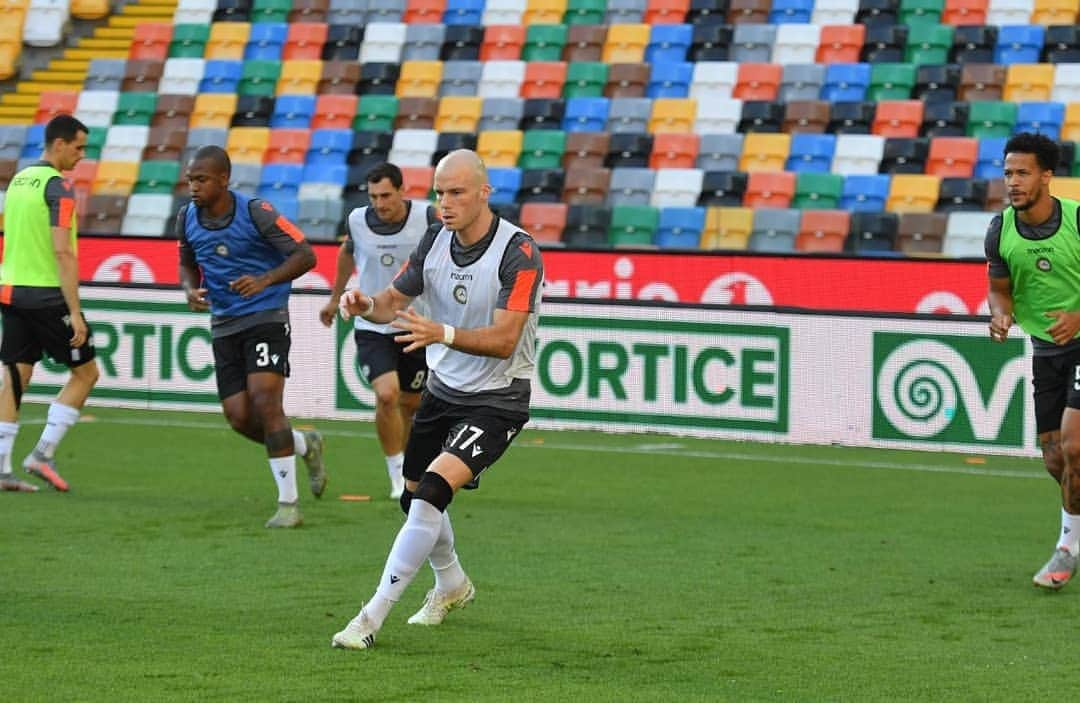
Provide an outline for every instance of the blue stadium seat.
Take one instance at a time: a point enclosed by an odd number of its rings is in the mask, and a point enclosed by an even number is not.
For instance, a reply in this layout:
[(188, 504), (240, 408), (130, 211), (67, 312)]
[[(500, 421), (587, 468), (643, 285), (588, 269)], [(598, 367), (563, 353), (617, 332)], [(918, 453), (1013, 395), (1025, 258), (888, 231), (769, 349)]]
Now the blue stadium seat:
[(814, 0), (773, 0), (769, 17), (769, 24), (809, 24), (814, 8)]
[(806, 172), (829, 173), (836, 144), (836, 135), (830, 134), (821, 134), (799, 133), (792, 135), (789, 155), (786, 164), (786, 170), (797, 173)]
[(307, 128), (315, 111), (316, 95), (282, 95), (277, 97), (269, 126), (273, 128)]
[(482, 16), (486, 5), (485, 0), (448, 0), (442, 21), (447, 25), (480, 25), (482, 21)]
[(688, 96), (693, 74), (693, 63), (678, 61), (680, 62), (669, 62), (653, 63), (649, 82), (646, 91), (646, 96), (652, 98), (668, 97), (673, 98), (682, 98)]
[(999, 28), (998, 39), (994, 54), (994, 63), (1006, 65), (1016, 63), (1038, 63), (1044, 43), (1045, 28), (1040, 25), (1008, 25)]
[(655, 65), (664, 62), (681, 62), (686, 60), (688, 51), (693, 39), (693, 26), (688, 24), (671, 24), (652, 26), (649, 43), (646, 47), (645, 56), (645, 62)]
[(281, 215), (285, 216), (290, 221), (295, 222), (298, 220), (299, 212), (299, 203), (297, 197), (283, 196), (274, 198), (271, 202)]
[(881, 174), (856, 174), (846, 176), (843, 187), (839, 204), (839, 209), (855, 212), (878, 212), (883, 211), (888, 198), (891, 180), (889, 175)]
[(1002, 176), (1004, 158), (1003, 153), (1007, 138), (1003, 137), (984, 137), (979, 140), (977, 156), (973, 177), (984, 179), (996, 179)]
[(602, 97), (575, 97), (567, 99), (563, 122), (563, 130), (567, 132), (601, 132), (605, 131), (609, 113), (610, 99)]
[(493, 168), (488, 170), (489, 180), (492, 190), (488, 200), (492, 204), (511, 204), (515, 202), (517, 194), (521, 187), (522, 173), (519, 168)]
[(820, 95), (821, 99), (833, 102), (856, 102), (864, 100), (871, 78), (871, 66), (867, 63), (855, 63), (853, 64), (832, 64), (827, 67)]
[(1055, 140), (1059, 138), (1065, 114), (1065, 105), (1057, 102), (1024, 102), (1017, 105), (1017, 119), (1014, 129), (1014, 133), (1025, 132), (1041, 133)]
[(335, 184), (341, 186), (346, 184), (348, 176), (348, 165), (344, 163), (308, 163), (303, 166), (302, 177), (302, 183), (318, 183)]
[(237, 89), (243, 73), (243, 62), (238, 60), (225, 60), (215, 59), (206, 61), (203, 77), (199, 85), (199, 93), (237, 93)]
[(284, 23), (258, 22), (252, 24), (248, 41), (245, 47), (244, 54), (244, 60), (280, 60), (288, 32), (288, 25)]
[(299, 164), (272, 163), (263, 165), (261, 172), (260, 182), (256, 191), (256, 196), (269, 201), (277, 207), (280, 200), (284, 198), (296, 199), (300, 185), (303, 179), (303, 166)]
[(351, 130), (317, 129), (312, 132), (310, 145), (305, 161), (306, 165), (324, 165), (328, 166), (341, 164), (345, 164), (347, 155), (352, 148), (353, 134)]
[(705, 207), (668, 207), (660, 209), (658, 225), (654, 235), (653, 243), (659, 247), (667, 248), (697, 249), (700, 243), (701, 233), (704, 228), (706, 211)]
[(44, 149), (44, 124), (33, 124), (28, 127), (25, 134), (20, 154), (20, 159), (30, 158), (35, 159), (40, 159)]

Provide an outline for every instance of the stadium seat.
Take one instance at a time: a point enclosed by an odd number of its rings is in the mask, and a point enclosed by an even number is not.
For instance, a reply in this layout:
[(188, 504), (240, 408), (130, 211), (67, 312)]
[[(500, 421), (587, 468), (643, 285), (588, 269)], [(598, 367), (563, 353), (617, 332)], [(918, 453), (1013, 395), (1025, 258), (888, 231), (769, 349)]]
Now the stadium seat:
[(521, 169), (513, 168), (489, 168), (489, 180), (492, 190), (489, 196), (489, 202), (493, 205), (503, 205), (514, 204), (521, 186)]
[(752, 172), (747, 175), (747, 183), (742, 203), (744, 207), (759, 208), (785, 208), (789, 207), (794, 196), (796, 177), (794, 173), (788, 172)]
[(138, 170), (138, 175), (133, 189), (133, 193), (157, 193), (171, 196), (180, 176), (180, 163), (158, 160), (156, 161), (146, 161), (141, 163)]
[(167, 221), (176, 217), (172, 207), (172, 193), (135, 193), (128, 199), (119, 234), (126, 236), (162, 236), (165, 231)]
[(236, 109), (229, 123), (229, 127), (268, 127), (275, 109), (276, 100), (272, 97), (256, 95), (240, 95), (237, 100)]
[(987, 179), (1000, 178), (1002, 174), (1004, 157), (1003, 152), (1007, 137), (987, 137), (978, 140), (978, 147), (975, 166), (973, 172), (973, 177)]
[(830, 110), (828, 101), (814, 100), (793, 100), (786, 103), (784, 122), (782, 126), (782, 131), (794, 134), (804, 133), (813, 134), (820, 134), (825, 132), (830, 118)]
[(664, 208), (673, 207), (690, 207), (696, 205), (701, 194), (704, 172), (695, 168), (663, 168), (655, 171), (656, 175), (650, 204), (656, 207)]
[(400, 71), (400, 65), (396, 63), (363, 63), (360, 67), (360, 73), (355, 88), (356, 94), (361, 96), (374, 95), (394, 95), (397, 81)]
[(728, 24), (764, 24), (768, 22), (771, 5), (771, 0), (731, 0), (728, 10), (727, 18)]
[(841, 253), (850, 228), (851, 213), (843, 210), (832, 210), (822, 209), (804, 211), (801, 217), (799, 229), (795, 243), (795, 250), (804, 253)]
[(690, 46), (693, 40), (693, 29), (690, 25), (677, 23), (659, 24), (649, 22), (652, 26), (649, 42), (645, 50), (644, 60), (651, 64), (686, 61)]
[(116, 125), (138, 125), (149, 126), (151, 118), (155, 110), (158, 97), (156, 93), (142, 92), (134, 93), (120, 93), (112, 122)]
[(443, 45), (445, 41), (446, 27), (441, 24), (428, 24), (407, 24), (406, 29), (406, 37), (402, 49), (402, 61), (435, 61), (440, 60)]
[(941, 23), (957, 26), (970, 26), (985, 25), (987, 20), (988, 0), (945, 0), (941, 16)]
[(738, 66), (737, 82), (732, 91), (732, 97), (744, 100), (776, 100), (779, 92), (779, 88), (782, 78), (783, 67), (777, 64), (763, 63), (743, 63)]
[(840, 208), (854, 212), (879, 212), (884, 210), (889, 196), (891, 179), (889, 175), (879, 174), (855, 174), (846, 176), (841, 196)]
[(516, 97), (483, 98), (481, 117), (478, 127), (479, 131), (493, 130), (498, 131), (514, 130), (518, 129), (524, 110), (524, 99)]
[(905, 47), (904, 60), (917, 65), (922, 64), (942, 64), (947, 61), (953, 46), (955, 28), (950, 25), (927, 25), (918, 27), (909, 33), (908, 41)]
[(744, 101), (737, 99), (717, 99), (707, 98), (698, 101), (698, 110), (692, 131), (702, 135), (715, 134), (727, 134), (735, 132), (741, 120)]
[(128, 60), (125, 65), (125, 72), (120, 87), (121, 92), (158, 92), (159, 84), (165, 62), (153, 60)]
[(18, 161), (21, 154), (28, 130), (28, 126), (20, 124), (0, 124), (0, 160), (9, 161)]
[(646, 92), (646, 97), (657, 98), (684, 98), (688, 96), (693, 72), (693, 64), (686, 62), (664, 62), (666, 63), (653, 64)]
[(518, 97), (525, 74), (525, 61), (490, 61), (482, 64), (481, 79), (477, 93), (483, 97)]
[(992, 64), (994, 60), (994, 54), (998, 39), (998, 27), (991, 25), (978, 25), (974, 26), (957, 26), (953, 36), (953, 46), (949, 55), (949, 60), (957, 64)]
[(539, 129), (525, 131), (523, 135), (522, 149), (517, 164), (523, 170), (550, 169), (561, 169), (562, 156), (565, 150), (566, 133), (561, 130), (544, 130)]
[(567, 100), (562, 128), (568, 132), (591, 131), (603, 131), (607, 123), (610, 107), (610, 102), (607, 98), (597, 97), (577, 97)]
[(795, 134), (790, 136), (790, 152), (784, 169), (795, 173), (808, 172), (829, 173), (836, 143), (836, 135), (818, 134)]
[(913, 92), (913, 97), (920, 99), (927, 103), (957, 100), (961, 77), (961, 69), (958, 65), (950, 64), (919, 66), (917, 70)]
[(915, 100), (903, 100), (901, 101), (883, 101), (878, 104), (872, 128), (873, 134), (883, 136), (913, 137), (918, 136), (923, 117), (923, 103)]
[(189, 132), (182, 159), (182, 163), (187, 164), (193, 157), (200, 147), (213, 145), (224, 148), (227, 143), (228, 129), (217, 127), (193, 127)]
[[(259, 60), (280, 61), (283, 56), (283, 48), (286, 41), (289, 26), (285, 22), (275, 23), (264, 23), (253, 24), (244, 46), (242, 58), (246, 60)], [(217, 58), (234, 58), (227, 55), (214, 57)]]
[(112, 118), (118, 104), (120, 94), (113, 90), (83, 90), (78, 96), (74, 113), (75, 117), (90, 127), (109, 127), (112, 123)]
[(1080, 64), (1072, 63), (1070, 64), (1060, 64), (1054, 67), (1054, 75), (1052, 83), (1052, 93), (1049, 98), (1057, 103), (1070, 103), (1080, 101)]
[(199, 86), (204, 76), (205, 62), (202, 58), (170, 58), (165, 61), (158, 89), (161, 94), (184, 95), (196, 95), (199, 91)]
[(648, 131), (653, 134), (664, 133), (693, 133), (697, 110), (697, 102), (692, 99), (668, 98), (658, 98), (653, 101), (651, 114), (649, 118)]
[(519, 25), (498, 25), (485, 27), (484, 40), (480, 48), (479, 60), (483, 61), (498, 60), (517, 60), (522, 59), (522, 49), (525, 42), (526, 27)]
[(968, 103), (948, 100), (941, 100), (937, 101), (925, 101), (922, 124), (920, 130), (920, 135), (927, 137), (957, 137), (964, 136), (966, 132), (966, 126), (970, 119), (970, 107)]
[[(96, 160), (90, 159), (83, 159), (67, 173), (67, 177), (76, 192), (77, 197), (88, 197), (91, 191), (94, 180), (96, 176), (98, 164)], [(17, 162), (13, 159), (5, 159), (0, 164), (0, 184), (3, 190), (7, 189), (11, 179), (17, 171)]]
[(435, 119), (435, 129), (441, 132), (470, 132), (475, 133), (482, 111), (482, 99), (474, 96), (447, 96), (440, 99), (438, 112)]
[(837, 63), (859, 63), (866, 36), (866, 26), (859, 24), (829, 24), (821, 28), (818, 46), (815, 57), (817, 62), (826, 65)]
[(652, 245), (659, 222), (659, 212), (656, 208), (646, 205), (617, 205), (612, 208), (608, 239), (610, 244), (617, 247), (647, 247)]
[(406, 0), (402, 20), (408, 25), (427, 23), (434, 24), (441, 24), (446, 8), (446, 0)]
[(32, 47), (54, 47), (59, 45), (70, 25), (70, 3), (66, 0), (41, 0), (29, 2), (26, 8), (25, 17), (23, 25), (23, 44)]
[(126, 61), (122, 59), (91, 59), (83, 85), (84, 90), (111, 90), (119, 92), (126, 68)]
[(748, 174), (735, 171), (706, 171), (703, 177), (702, 191), (698, 204), (702, 206), (742, 206), (748, 185)]
[(194, 105), (190, 120), (191, 128), (210, 127), (229, 127), (231, 119), (235, 112), (239, 97), (234, 93), (208, 93), (204, 92), (195, 96)]
[(716, 249), (741, 251), (746, 249), (753, 226), (754, 209), (739, 207), (712, 206), (706, 209), (704, 225), (699, 243), (701, 249)]
[(611, 181), (611, 170), (606, 168), (596, 168), (578, 167), (567, 171), (563, 187), (562, 200), (571, 205), (593, 205), (602, 206), (607, 202)]
[(656, 229), (652, 243), (663, 249), (680, 249), (697, 250), (705, 227), (706, 209), (702, 207), (665, 207), (660, 210)]
[(477, 152), (489, 167), (515, 167), (521, 154), (524, 136), (520, 129), (510, 131), (485, 131), (478, 134)]
[(641, 63), (623, 63), (609, 66), (607, 72), (607, 81), (604, 87), (603, 96), (610, 98), (625, 98), (644, 97), (649, 82), (651, 71), (648, 65)]
[(444, 96), (468, 97), (477, 96), (482, 78), (483, 64), (478, 61), (448, 61), (443, 64), (442, 77), (439, 86), (439, 95)]
[(644, 24), (617, 24), (609, 26), (602, 52), (601, 60), (608, 64), (629, 63), (638, 63), (644, 61), (644, 55), (646, 47), (649, 43), (650, 27)]
[(698, 157), (700, 136), (693, 134), (663, 133), (655, 135), (652, 151), (649, 162), (649, 167), (657, 170), (670, 168), (683, 169), (694, 168)]
[(569, 205), (567, 209), (567, 218), (566, 227), (563, 233), (563, 240), (566, 245), (577, 248), (606, 248), (608, 244), (608, 231), (611, 220), (611, 211), (607, 208), (603, 208), (590, 205)]
[(1000, 26), (997, 45), (995, 48), (994, 63), (1008, 65), (1016, 63), (1031, 64), (1038, 62), (1044, 45), (1045, 28), (1040, 25), (1008, 25)]
[(729, 48), (729, 59), (738, 63), (768, 63), (771, 59), (772, 52), (776, 37), (777, 26), (768, 24), (739, 24), (734, 27), (732, 43)]
[(210, 27), (205, 23), (190, 24), (178, 23), (173, 25), (173, 31), (167, 55), (171, 58), (204, 58), (209, 35)]
[(205, 48), (204, 58), (208, 59), (231, 60), (238, 60), (245, 58), (245, 49), (249, 39), (252, 26), (246, 22), (216, 22), (211, 25)]
[(174, 24), (193, 24), (210, 25), (216, 5), (216, 0), (178, 0), (173, 17)]
[(329, 94), (353, 96), (357, 94), (356, 86), (360, 79), (361, 67), (354, 61), (324, 60), (319, 82), (316, 87), (316, 94), (321, 96)]
[(235, 127), (230, 129), (225, 147), (232, 161), (237, 162), (262, 163), (264, 159), (264, 154), (269, 143), (270, 131), (269, 127)]
[(199, 93), (217, 93), (236, 94), (243, 74), (243, 63), (238, 60), (207, 60), (204, 65), (204, 73), (199, 85)]
[(899, 22), (900, 4), (894, 0), (859, 0), (855, 16), (855, 22), (865, 23), (869, 26), (894, 26)]
[(303, 165), (293, 163), (280, 163), (278, 164), (267, 164), (261, 167), (260, 174), (260, 181), (255, 191), (255, 196), (275, 204), (283, 199), (294, 199), (298, 196), (300, 184), (303, 180)]
[(329, 0), (293, 0), (292, 8), (289, 12), (286, 19), (290, 24), (303, 23), (325, 23), (329, 5)]
[(537, 98), (558, 99), (562, 97), (564, 84), (567, 78), (567, 63), (560, 61), (555, 62), (528, 62), (525, 67), (524, 77), (520, 89), (520, 96), (526, 98)]
[(940, 177), (934, 175), (920, 174), (897, 174), (891, 176), (891, 183), (885, 209), (891, 212), (933, 212), (938, 200), (940, 185)]
[(1075, 142), (1080, 141), (1080, 102), (1071, 102), (1065, 105), (1065, 114), (1060, 135), (1061, 140)]
[(791, 135), (784, 134), (752, 133), (745, 136), (739, 170), (745, 172), (756, 172), (763, 171), (770, 172), (783, 171), (789, 155), (791, 146)]
[[(732, 25), (724, 24), (703, 23), (694, 25), (691, 44), (688, 53), (688, 59), (697, 62), (723, 62), (729, 59), (729, 47), (733, 40), (734, 33)], [(726, 0), (705, 0), (720, 3), (726, 2)]]
[(275, 89), (276, 95), (314, 95), (322, 75), (322, 60), (310, 60), (299, 59), (282, 61), (281, 70)]
[(292, 4), (291, 0), (255, 0), (251, 4), (249, 19), (253, 23), (286, 23), (288, 20), (288, 14), (292, 8)]
[(526, 0), (487, 0), (482, 17), (483, 26), (502, 24), (521, 24), (526, 7)]
[(610, 134), (606, 132), (567, 132), (566, 147), (562, 164), (564, 169), (569, 173), (577, 169), (602, 168), (610, 145)]
[(602, 97), (608, 80), (608, 65), (597, 62), (573, 62), (568, 65), (567, 79), (564, 85), (564, 96), (568, 98), (587, 97)]
[(818, 25), (806, 24), (782, 24), (778, 26), (769, 61), (786, 66), (796, 64), (813, 64), (819, 47), (821, 29)]
[(698, 155), (695, 166), (705, 171), (738, 171), (743, 149), (744, 135), (739, 133), (708, 133), (700, 135)]
[(401, 61), (402, 49), (406, 39), (406, 25), (399, 22), (374, 22), (365, 27), (364, 36), (360, 51), (360, 64), (375, 63), (396, 63)]
[[(520, 186), (515, 201), (518, 205), (523, 203), (534, 202), (554, 203), (560, 201), (563, 189), (565, 174), (561, 169), (521, 169), (522, 175)], [(516, 221), (517, 213), (501, 214), (504, 218)]]
[(1053, 102), (1024, 102), (1017, 105), (1015, 132), (1033, 132), (1045, 134), (1052, 139), (1057, 140), (1064, 120), (1064, 104)]
[(908, 173), (920, 174), (926, 172), (927, 162), (929, 157), (930, 143), (930, 138), (916, 138), (894, 137), (886, 139), (879, 171), (887, 174)]
[(329, 28), (327, 24), (320, 22), (298, 22), (289, 25), (287, 37), (282, 52), (282, 59), (287, 60), (321, 60), (323, 48), (328, 39), (329, 33)]
[(121, 233), (124, 216), (127, 209), (130, 192), (130, 188), (127, 193), (120, 190), (110, 190), (95, 192), (86, 200), (85, 212), (80, 214), (78, 225), (80, 234), (116, 236)]
[(986, 209), (991, 182), (1003, 182), (999, 174), (991, 180), (976, 178), (944, 178), (941, 182), (935, 211), (945, 213), (960, 211), (982, 211)]
[(401, 73), (396, 85), (395, 93), (399, 98), (408, 97), (436, 97), (439, 93), (439, 86), (442, 79), (443, 63), (439, 61), (405, 61), (401, 67)]
[(832, 64), (827, 67), (820, 95), (821, 99), (833, 102), (852, 102), (864, 100), (871, 77), (871, 68), (869, 64), (861, 63), (853, 64)]
[(293, 163), (300, 164), (304, 163), (311, 141), (311, 131), (305, 128), (275, 128), (271, 132), (263, 160), (264, 163)]
[(1015, 63), (1008, 66), (1004, 90), (1003, 99), (1012, 102), (1035, 101), (1049, 101), (1055, 81), (1055, 66), (1043, 64), (1021, 64)]
[(355, 64), (359, 56), (363, 35), (363, 28), (358, 26), (333, 24), (328, 27), (326, 41), (322, 47), (321, 58), (325, 61), (347, 61)]
[[(275, 100), (272, 114), (269, 121), (269, 126), (276, 128), (301, 128), (316, 127), (312, 123), (313, 116), (319, 108), (315, 95), (281, 95)], [(329, 95), (319, 96), (319, 100), (324, 102), (320, 115), (329, 111), (328, 119), (337, 120), (340, 124), (340, 128), (349, 128), (355, 112), (356, 96)], [(335, 114), (331, 107), (331, 103), (322, 99), (332, 99), (339, 104), (344, 100), (351, 99), (352, 111), (347, 114), (340, 112)], [(326, 127), (324, 123), (318, 127)]]
[(890, 100), (906, 100), (911, 97), (916, 81), (916, 68), (914, 64), (904, 63), (883, 63), (871, 65), (871, 73), (866, 93), (866, 99), (875, 101)]
[(783, 102), (818, 100), (825, 80), (826, 66), (812, 63), (803, 64), (788, 64), (783, 66), (779, 95), (779, 99)]
[(625, 133), (638, 134), (647, 132), (653, 108), (651, 99), (645, 98), (617, 98), (610, 101), (608, 113), (607, 131), (613, 133)]
[(958, 94), (959, 99), (971, 102), (984, 101), (997, 101), (1002, 99), (1007, 71), (1006, 67), (993, 64), (965, 64), (962, 68), (960, 88)]
[(187, 141), (187, 127), (179, 128), (172, 126), (156, 126), (151, 128), (148, 134), (147, 143), (142, 153), (142, 162), (157, 160), (172, 161), (181, 164), (183, 151)]
[(167, 58), (173, 30), (173, 25), (169, 23), (146, 22), (138, 24), (134, 29), (132, 40), (128, 55), (128, 59), (149, 59), (163, 61)]
[(567, 0), (528, 0), (522, 19), (524, 25), (556, 25), (561, 23), (567, 8)]
[(838, 134), (869, 134), (875, 115), (876, 103), (864, 101), (850, 102), (832, 103), (830, 111), (829, 121), (826, 127), (826, 132)]
[(313, 199), (300, 197), (296, 224), (304, 233), (307, 239), (318, 242), (334, 242), (339, 234), (339, 225), (343, 208), (342, 199), (335, 197)]
[(346, 180), (346, 190), (356, 189), (353, 186), (360, 186), (366, 189), (366, 175), (372, 167), (387, 160), (393, 143), (393, 134), (388, 132), (354, 132), (350, 149), (346, 156), (346, 162), (350, 167)]
[(109, 128), (102, 150), (100, 161), (105, 162), (131, 162), (136, 163), (140, 161), (142, 152), (147, 143), (149, 129), (149, 125), (114, 125)]
[(138, 176), (139, 164), (135, 162), (125, 161), (99, 161), (91, 190), (92, 195), (121, 195), (126, 196), (131, 194)]
[(696, 26), (716, 26), (726, 21), (726, 15), (728, 7), (728, 0), (690, 0), (685, 22)]
[(975, 101), (970, 104), (967, 132), (968, 136), (984, 139), (994, 137), (1005, 137), (1011, 135), (1017, 120), (1017, 107), (1014, 103), (995, 101)]
[(856, 212), (852, 214), (848, 237), (845, 242), (845, 251), (857, 254), (879, 255), (895, 251), (899, 218), (896, 213), (874, 212)]
[(640, 167), (621, 167), (612, 169), (607, 202), (609, 206), (631, 205), (644, 206), (650, 204), (651, 196), (655, 182), (656, 172), (651, 169)]
[(805, 26), (815, 26), (809, 24), (814, 7), (814, 0), (773, 0), (769, 17), (769, 23), (782, 26), (793, 24)]
[(569, 62), (598, 62), (602, 60), (604, 46), (606, 42), (607, 28), (604, 24), (576, 24), (571, 21), (567, 31), (567, 40), (563, 50), (562, 60)]
[(937, 254), (941, 253), (948, 215), (944, 213), (924, 213), (910, 212), (901, 214), (898, 223), (897, 239), (896, 244), (897, 250), (907, 255), (916, 255)]
[(104, 18), (110, 13), (110, 3), (106, 0), (71, 0), (70, 7), (71, 16), (76, 19), (85, 20), (99, 20)]
[(962, 258), (966, 257), (984, 259), (985, 255), (984, 243), (988, 226), (995, 213), (989, 212), (960, 212), (949, 214), (942, 249), (944, 255), (956, 258)]
[(790, 206), (800, 209), (834, 209), (838, 208), (843, 189), (844, 177), (838, 174), (826, 173), (802, 172), (797, 175), (794, 195)]
[(753, 229), (748, 244), (749, 251), (772, 253), (789, 253), (794, 251), (794, 245), (801, 221), (801, 214), (798, 210), (786, 209), (774, 209), (768, 208), (755, 211)]
[(568, 30), (564, 24), (554, 23), (556, 24), (530, 24), (526, 29), (525, 39), (520, 52), (520, 59), (527, 61), (556, 61), (563, 60), (563, 51), (567, 42)]
[(1078, 4), (1076, 0), (1034, 0), (1030, 21), (1033, 23), (1047, 26), (1060, 25), (1058, 26), (1073, 25), (1077, 23)]
[(939, 137), (931, 140), (926, 173), (942, 177), (972, 177), (978, 157), (979, 143), (977, 139), (969, 138), (951, 138)]
[(568, 204), (564, 203), (544, 203), (530, 202), (522, 204), (520, 215), (520, 224), (533, 238), (537, 242), (543, 246), (561, 246), (563, 232), (566, 226)]

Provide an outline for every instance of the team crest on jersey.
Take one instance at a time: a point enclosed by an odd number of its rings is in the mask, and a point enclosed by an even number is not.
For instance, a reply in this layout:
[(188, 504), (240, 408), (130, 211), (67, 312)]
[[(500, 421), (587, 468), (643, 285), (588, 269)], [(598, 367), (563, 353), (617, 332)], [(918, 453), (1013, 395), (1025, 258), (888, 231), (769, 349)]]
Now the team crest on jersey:
[(458, 303), (463, 305), (467, 303), (468, 294), (465, 285), (459, 284), (453, 288), (453, 297)]
[(380, 258), (380, 263), (384, 266), (388, 267), (393, 266), (395, 262), (395, 258), (392, 254), (388, 253), (383, 253)]
[(1046, 272), (1050, 272), (1052, 268), (1051, 261), (1047, 258), (1041, 257), (1036, 260), (1036, 267), (1041, 271)]
[(229, 254), (229, 250), (226, 244), (220, 242), (215, 248), (216, 254), (223, 257), (227, 257)]

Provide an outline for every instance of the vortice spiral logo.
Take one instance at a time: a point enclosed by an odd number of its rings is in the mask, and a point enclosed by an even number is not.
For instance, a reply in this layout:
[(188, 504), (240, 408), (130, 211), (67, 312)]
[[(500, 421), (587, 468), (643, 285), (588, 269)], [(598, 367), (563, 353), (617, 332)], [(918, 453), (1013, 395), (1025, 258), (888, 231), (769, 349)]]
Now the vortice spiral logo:
[(1011, 340), (1003, 345), (992, 345), (983, 337), (931, 336), (879, 332), (874, 334), (874, 404), (873, 433), (875, 438), (956, 443), (986, 442), (1009, 446), (1024, 446), (1024, 396), (1022, 388), (1028, 372), (1022, 340)]

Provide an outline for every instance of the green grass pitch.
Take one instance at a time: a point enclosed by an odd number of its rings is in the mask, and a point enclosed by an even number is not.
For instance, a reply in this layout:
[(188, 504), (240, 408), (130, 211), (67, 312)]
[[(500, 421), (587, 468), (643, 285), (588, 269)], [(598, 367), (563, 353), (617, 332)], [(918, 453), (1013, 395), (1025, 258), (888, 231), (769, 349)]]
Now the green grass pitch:
[[(0, 494), (2, 613), (0, 617), (0, 700), (7, 701), (759, 701), (1011, 701), (1068, 696), (1080, 583), (1054, 595), (1035, 591), (1029, 580), (1052, 550), (1059, 522), (1057, 490), (1035, 460), (988, 457), (982, 465), (958, 455), (722, 442), (672, 437), (527, 430), (475, 492), (460, 494), (451, 507), (462, 562), (478, 588), (477, 600), (436, 629), (405, 625), (432, 582), (426, 566), (388, 620), (373, 651), (331, 650), (330, 639), (371, 593), (402, 518), (388, 488), (372, 424), (323, 421), (331, 483), (323, 501), (301, 492), (306, 525), (295, 532), (265, 530), (277, 496), (261, 449), (230, 432), (219, 415), (92, 409), (62, 444), (58, 464), (73, 486), (71, 493)], [(14, 457), (21, 459), (39, 435), (44, 408), (27, 406)], [(370, 493), (370, 503), (342, 503), (341, 493)]]

